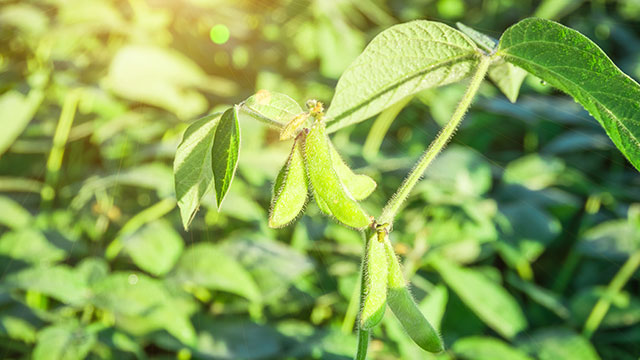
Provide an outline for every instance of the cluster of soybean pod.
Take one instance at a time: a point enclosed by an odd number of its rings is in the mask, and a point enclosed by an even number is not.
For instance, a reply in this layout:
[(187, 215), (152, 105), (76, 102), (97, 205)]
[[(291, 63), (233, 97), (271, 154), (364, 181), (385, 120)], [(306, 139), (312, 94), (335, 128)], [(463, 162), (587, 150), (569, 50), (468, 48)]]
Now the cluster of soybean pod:
[[(291, 151), (284, 165), (277, 175), (274, 185), (269, 220), (269, 227), (278, 228), (288, 225), (302, 213), (311, 193), (321, 211), (346, 226), (362, 231), (367, 241), (362, 265), (361, 306), (359, 317), (359, 346), (365, 354), (370, 330), (382, 322), (387, 303), (408, 334), (418, 346), (430, 352), (439, 352), (444, 349), (440, 336), (418, 308), (411, 294), (389, 237), (390, 224), (379, 224), (361, 208), (358, 202), (369, 196), (376, 187), (376, 182), (367, 175), (354, 173), (343, 160), (327, 136), (322, 104), (314, 100), (307, 101), (308, 110), (293, 116), (289, 98), (284, 95), (262, 90), (241, 104), (239, 108), (253, 117), (280, 126), (280, 140), (295, 139)], [(286, 123), (265, 119), (272, 116), (282, 119), (291, 118)], [(281, 109), (277, 115), (273, 114), (274, 109)]]

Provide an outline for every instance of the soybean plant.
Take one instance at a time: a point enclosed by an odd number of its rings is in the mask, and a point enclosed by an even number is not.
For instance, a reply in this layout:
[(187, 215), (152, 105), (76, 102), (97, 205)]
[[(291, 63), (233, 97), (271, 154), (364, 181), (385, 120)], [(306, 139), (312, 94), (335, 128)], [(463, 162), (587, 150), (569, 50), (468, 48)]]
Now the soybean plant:
[[(393, 26), (379, 34), (338, 80), (334, 96), (326, 112), (319, 101), (307, 101), (305, 109), (287, 95), (263, 90), (221, 114), (213, 114), (195, 122), (187, 130), (177, 150), (174, 165), (176, 193), (185, 229), (187, 229), (203, 197), (213, 186), (219, 208), (235, 174), (239, 152), (240, 134), (239, 117), (253, 118), (279, 130), (281, 141), (293, 141), (290, 154), (275, 180), (268, 225), (274, 228), (285, 227), (301, 215), (310, 196), (325, 215), (347, 227), (359, 230), (364, 241), (361, 281), (361, 306), (358, 324), (358, 344), (355, 359), (366, 359), (370, 331), (381, 322), (388, 305), (413, 341), (427, 352), (438, 352), (444, 349), (440, 336), (416, 306), (390, 239), (394, 221), (402, 206), (428, 166), (449, 141), (462, 120), (485, 77), (489, 78), (510, 101), (515, 102), (524, 77), (529, 73), (570, 95), (596, 118), (616, 146), (635, 168), (640, 169), (640, 86), (617, 67), (598, 46), (578, 32), (552, 21), (532, 18), (523, 20), (507, 29), (498, 41), (459, 23), (457, 30), (442, 23), (421, 20)], [(406, 105), (411, 96), (423, 90), (460, 81), (470, 77), (468, 87), (449, 121), (430, 145), (377, 217), (367, 214), (358, 202), (368, 197), (376, 188), (376, 182), (366, 175), (354, 173), (340, 156), (328, 135), (343, 128), (366, 120), (390, 107)]]

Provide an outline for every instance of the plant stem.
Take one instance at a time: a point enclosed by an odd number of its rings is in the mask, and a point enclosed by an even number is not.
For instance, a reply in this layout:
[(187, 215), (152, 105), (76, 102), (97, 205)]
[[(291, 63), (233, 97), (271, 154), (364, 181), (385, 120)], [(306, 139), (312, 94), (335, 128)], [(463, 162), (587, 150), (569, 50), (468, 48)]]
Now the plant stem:
[(472, 102), (487, 72), (492, 59), (491, 57), (482, 55), (477, 69), (463, 97), (458, 105), (449, 121), (428, 148), (397, 191), (392, 197), (384, 208), (381, 216), (378, 222), (392, 224), (394, 218), (401, 206), (420, 179), (426, 169), (452, 137)]
[(590, 314), (584, 325), (583, 334), (586, 338), (590, 338), (597, 329), (608, 311), (613, 297), (621, 290), (640, 266), (640, 251), (636, 251), (629, 257), (609, 284), (604, 294), (599, 299)]
[(59, 179), (62, 162), (64, 155), (65, 146), (67, 142), (70, 130), (75, 117), (77, 106), (80, 100), (81, 94), (81, 90), (76, 89), (69, 92), (65, 97), (58, 123), (53, 138), (53, 145), (46, 164), (46, 168), (45, 183), (41, 191), (41, 195), (42, 207), (46, 209), (50, 207), (55, 195), (55, 188)]

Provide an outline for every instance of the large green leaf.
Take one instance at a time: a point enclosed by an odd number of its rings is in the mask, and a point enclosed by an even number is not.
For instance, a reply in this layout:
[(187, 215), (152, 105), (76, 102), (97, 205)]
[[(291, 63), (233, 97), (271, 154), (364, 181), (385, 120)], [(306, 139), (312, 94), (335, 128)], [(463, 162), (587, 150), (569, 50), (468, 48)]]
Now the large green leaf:
[(27, 126), (33, 117), (44, 96), (43, 92), (39, 90), (32, 90), (26, 97), (16, 90), (11, 90), (0, 96), (0, 118), (2, 121), (3, 127), (0, 133), (0, 156), (6, 151)]
[(75, 323), (58, 324), (45, 328), (38, 334), (38, 338), (36, 346), (32, 355), (32, 359), (37, 360), (80, 360), (85, 359), (96, 342), (97, 338), (95, 333), (89, 332), (84, 328)]
[(517, 23), (505, 31), (500, 41), (498, 54), (507, 61), (516, 65), (572, 96), (590, 112), (600, 123), (618, 148), (636, 168), (640, 170), (640, 100), (640, 85), (620, 70), (595, 43), (576, 31), (549, 20), (530, 18)]
[(31, 228), (24, 228), (19, 230), (5, 233), (0, 238), (0, 255), (5, 255), (14, 259), (36, 264), (43, 264), (56, 262), (65, 259), (67, 255), (64, 249), (56, 246), (49, 241), (42, 232)]
[(455, 342), (452, 348), (453, 352), (462, 359), (477, 360), (533, 360), (521, 351), (496, 338), (481, 336), (474, 336), (460, 339)]
[(51, 266), (41, 266), (28, 268), (19, 272), (8, 275), (3, 281), (5, 286), (9, 288), (15, 288), (27, 291), (36, 291), (68, 304), (79, 305), (84, 303), (88, 300), (90, 293), (85, 279), (82, 274), (65, 265)]
[(460, 32), (444, 24), (423, 20), (419, 20), (390, 27), (374, 38), (364, 51), (341, 76), (326, 116), (328, 122), (334, 122), (328, 127), (329, 132), (364, 120), (378, 113), (409, 95), (414, 94), (422, 90), (458, 81), (471, 74), (478, 60), (479, 53), (475, 44)]
[(257, 302), (260, 298), (260, 292), (255, 282), (244, 267), (235, 259), (215, 245), (207, 243), (200, 243), (188, 248), (184, 253), (174, 271), (173, 278), (177, 281), (183, 284), (200, 286), (212, 289), (225, 291), (242, 296)]
[(222, 202), (230, 186), (236, 171), (240, 144), (240, 129), (238, 121), (238, 107), (234, 106), (223, 113), (216, 128), (212, 148), (211, 157), (217, 205), (219, 209)]
[(502, 287), (488, 278), (477, 270), (466, 268), (462, 268), (446, 260), (433, 257), (431, 262), (445, 281), (474, 313), (489, 326), (506, 338), (511, 339), (521, 331), (527, 328), (527, 320), (515, 299)]
[(25, 209), (18, 203), (10, 198), (5, 196), (0, 196), (0, 225), (3, 225), (13, 229), (23, 228), (30, 224), (33, 219), (30, 213)]
[(166, 274), (173, 266), (181, 254), (183, 247), (183, 242), (181, 237), (167, 221), (160, 219), (144, 225), (142, 228), (127, 236), (123, 240), (123, 245), (129, 255), (137, 266), (141, 269), (157, 276)]
[(184, 228), (188, 228), (199, 206), (201, 199), (209, 189), (213, 181), (213, 173), (211, 165), (211, 152), (214, 136), (214, 132), (221, 115), (219, 112), (205, 117), (195, 122), (188, 127), (176, 152), (173, 168), (175, 180), (175, 190)]
[(549, 328), (538, 330), (532, 333), (528, 333), (522, 340), (519, 347), (531, 354), (535, 354), (537, 359), (544, 360), (599, 360), (600, 358), (593, 346), (588, 340), (568, 329), (562, 328)]

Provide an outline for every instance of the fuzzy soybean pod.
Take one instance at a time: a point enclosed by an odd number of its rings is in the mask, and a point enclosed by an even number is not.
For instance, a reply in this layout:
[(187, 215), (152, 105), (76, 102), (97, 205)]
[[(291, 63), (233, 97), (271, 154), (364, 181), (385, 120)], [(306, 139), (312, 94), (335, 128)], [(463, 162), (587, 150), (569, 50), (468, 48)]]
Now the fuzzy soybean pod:
[(305, 166), (302, 154), (302, 144), (305, 133), (301, 133), (295, 141), (287, 161), (282, 168), (279, 173), (274, 184), (272, 201), (269, 219), (269, 226), (273, 228), (277, 228), (285, 226), (295, 219), (302, 211), (307, 200), (308, 194), (308, 189)]
[(368, 197), (375, 189), (377, 185), (375, 181), (369, 176), (362, 174), (356, 174), (344, 161), (331, 142), (329, 140), (330, 154), (333, 166), (339, 178), (354, 199), (358, 200), (362, 200)]
[(348, 192), (340, 180), (332, 165), (329, 145), (324, 122), (320, 121), (316, 121), (306, 137), (304, 151), (307, 173), (310, 183), (313, 188), (316, 199), (320, 199), (317, 203), (324, 205), (336, 219), (346, 225), (357, 229), (361, 229), (367, 226), (370, 221), (369, 217), (360, 206), (357, 202)]
[(389, 240), (384, 243), (389, 266), (388, 285), (388, 304), (394, 314), (400, 322), (407, 333), (415, 343), (425, 350), (431, 352), (439, 352), (444, 349), (440, 336), (420, 311), (409, 291), (398, 260)]
[(364, 279), (365, 283), (364, 290), (364, 297), (360, 317), (360, 329), (369, 330), (381, 322), (385, 314), (387, 298), (388, 268), (388, 262), (385, 250), (384, 242), (378, 241), (378, 234), (375, 234), (369, 238), (363, 264), (365, 274)]

